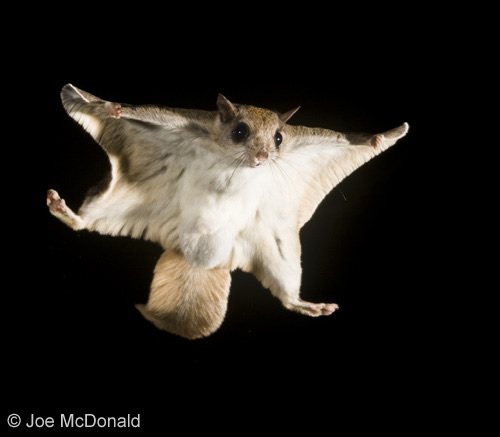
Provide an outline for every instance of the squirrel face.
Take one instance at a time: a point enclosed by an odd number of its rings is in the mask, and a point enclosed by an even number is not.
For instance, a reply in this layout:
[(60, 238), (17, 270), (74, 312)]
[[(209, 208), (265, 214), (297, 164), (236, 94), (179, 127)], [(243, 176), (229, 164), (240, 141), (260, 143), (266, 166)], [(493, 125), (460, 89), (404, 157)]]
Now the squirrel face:
[(299, 108), (282, 114), (269, 110), (247, 105), (234, 105), (220, 94), (217, 103), (220, 113), (219, 125), (220, 134), (218, 138), (221, 146), (235, 154), (236, 157), (244, 157), (244, 162), (250, 167), (258, 167), (265, 164), (278, 154), (284, 142), (284, 137), (281, 131), (286, 122)]

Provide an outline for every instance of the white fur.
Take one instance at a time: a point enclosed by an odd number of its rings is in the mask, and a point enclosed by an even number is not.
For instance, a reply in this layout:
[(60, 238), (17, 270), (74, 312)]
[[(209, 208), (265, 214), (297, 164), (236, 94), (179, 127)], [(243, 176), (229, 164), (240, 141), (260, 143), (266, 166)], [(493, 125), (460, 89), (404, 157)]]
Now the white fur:
[(72, 115), (75, 120), (80, 124), (81, 124), (83, 128), (91, 134), (93, 138), (97, 138), (101, 131), (101, 125), (100, 121), (96, 118), (90, 115), (81, 112), (76, 111)]
[[(331, 314), (338, 307), (334, 304), (315, 304), (300, 300), (301, 271), (299, 231), (328, 192), (345, 177), (369, 160), (391, 146), (408, 131), (408, 124), (379, 135), (347, 135), (328, 130), (285, 125), (275, 113), (260, 108), (233, 105), (221, 98), (223, 117), (205, 112), (112, 105), (74, 87), (66, 86), (62, 92), (65, 109), (107, 150), (112, 167), (112, 181), (104, 193), (85, 202), (77, 216), (53, 190), (48, 198), (49, 208), (54, 215), (76, 230), (84, 228), (105, 234), (124, 235), (151, 240), (162, 245), (166, 252), (155, 273), (159, 279), (154, 284), (155, 296), (150, 305), (143, 308), (145, 314), (159, 326), (172, 326), (168, 319), (171, 311), (193, 311), (192, 318), (207, 332), (218, 327), (224, 312), (229, 284), (228, 270), (241, 269), (253, 273), (287, 308), (314, 316)], [(207, 303), (202, 297), (204, 280), (220, 279), (221, 283), (213, 288), (218, 310), (216, 318), (196, 315)], [(243, 144), (232, 139), (232, 126), (242, 120), (248, 125), (250, 134)], [(110, 117), (139, 120), (145, 124), (110, 119), (109, 107), (120, 109)], [(190, 292), (199, 297), (200, 306), (186, 304)], [(162, 315), (160, 306), (164, 295), (173, 300)], [(281, 146), (275, 146), (276, 131), (283, 134)], [(266, 156), (255, 168), (256, 156)], [(162, 272), (175, 275), (171, 282)], [(183, 328), (175, 324), (174, 332), (182, 332)], [(200, 333), (190, 332), (185, 335), (193, 338)]]

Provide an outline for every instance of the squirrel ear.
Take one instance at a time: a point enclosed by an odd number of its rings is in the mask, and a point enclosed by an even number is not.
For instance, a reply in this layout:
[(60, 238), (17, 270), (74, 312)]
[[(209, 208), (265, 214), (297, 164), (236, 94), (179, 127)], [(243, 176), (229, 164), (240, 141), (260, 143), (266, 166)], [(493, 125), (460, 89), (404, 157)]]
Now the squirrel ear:
[(300, 109), (300, 106), (296, 107), (298, 108), (293, 109), (282, 114), (279, 114), (278, 116), (281, 122), (284, 124)]
[(238, 113), (238, 109), (225, 97), (219, 93), (217, 100), (217, 106), (220, 112), (221, 120), (224, 123), (230, 122), (235, 118)]

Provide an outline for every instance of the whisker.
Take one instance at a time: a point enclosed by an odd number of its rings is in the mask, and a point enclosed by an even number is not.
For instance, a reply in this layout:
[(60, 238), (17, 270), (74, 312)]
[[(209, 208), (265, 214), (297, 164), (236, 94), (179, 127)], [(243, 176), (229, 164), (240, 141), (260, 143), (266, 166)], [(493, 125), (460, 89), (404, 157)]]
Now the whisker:
[[(278, 162), (282, 164), (287, 164), (289, 168), (290, 168), (294, 171), (299, 175), (302, 175), (302, 171), (300, 169), (296, 168), (297, 165), (301, 165), (297, 163), (288, 159), (281, 157), (280, 157)], [(312, 170), (306, 166), (302, 165), (302, 167), (308, 170)]]
[[(279, 159), (284, 163), (288, 164), (291, 168), (300, 173), (300, 170), (294, 167), (298, 166), (302, 167), (307, 170), (314, 171), (313, 169), (301, 163), (285, 158), (282, 154)], [(333, 190), (338, 190), (342, 197), (343, 197), (344, 201), (348, 201), (346, 197), (342, 191), (338, 186), (334, 186), (336, 187), (333, 187)]]
[(298, 199), (300, 197), (296, 186), (293, 180), (293, 179), (280, 164), (280, 163), (277, 159), (273, 159), (271, 162), (274, 164), (281, 173), (283, 175), (283, 179), (284, 179), (288, 186), (292, 186)]
[[(227, 156), (220, 160), (208, 169), (207, 168), (207, 172), (216, 165), (223, 162), (226, 159), (234, 158), (230, 163), (220, 170), (216, 176), (215, 175), (215, 179), (217, 179), (222, 175), (232, 166), (237, 162), (238, 162), (237, 167), (241, 164), (237, 161), (239, 161), (244, 158), (244, 156), (246, 152), (245, 151), (241, 151), (230, 155), (231, 156)], [(233, 173), (234, 175), (234, 170)]]
[(212, 169), (219, 164), (226, 160), (234, 158), (236, 156), (237, 158), (232, 161), (226, 168), (227, 168), (239, 158), (245, 151), (239, 151), (232, 153), (225, 156), (220, 159), (212, 164), (207, 170), (211, 170)]
[(239, 161), (232, 173), (227, 183), (228, 188), (231, 183), (233, 177), (236, 171), (244, 160), (245, 158), (244, 156), (240, 156)]
[(269, 162), (269, 168), (271, 169), (272, 177), (274, 181), (278, 181), (279, 184), (280, 182), (279, 178), (277, 178), (275, 174), (273, 164), (274, 166), (274, 158), (271, 158)]
[(334, 187), (334, 189), (337, 189), (340, 193), (342, 196), (345, 202), (346, 200), (347, 202), (347, 199), (343, 192), (342, 191), (339, 187)]
[[(279, 188), (281, 191), (283, 182), (287, 183), (286, 184), (286, 188), (289, 189), (289, 185), (288, 181), (283, 173), (283, 170), (279, 168), (279, 165), (273, 157), (269, 162), (269, 168), (271, 169), (272, 175), (273, 180), (277, 182), (279, 184)], [(281, 177), (276, 173), (275, 168), (276, 167), (279, 171), (280, 169)]]
[[(309, 170), (313, 171), (313, 168), (308, 166), (304, 164), (287, 158), (285, 153), (280, 156), (280, 160), (285, 162), (292, 166), (299, 166), (307, 170)], [(294, 170), (299, 171), (295, 167)], [(293, 156), (296, 156), (296, 154), (293, 154)]]

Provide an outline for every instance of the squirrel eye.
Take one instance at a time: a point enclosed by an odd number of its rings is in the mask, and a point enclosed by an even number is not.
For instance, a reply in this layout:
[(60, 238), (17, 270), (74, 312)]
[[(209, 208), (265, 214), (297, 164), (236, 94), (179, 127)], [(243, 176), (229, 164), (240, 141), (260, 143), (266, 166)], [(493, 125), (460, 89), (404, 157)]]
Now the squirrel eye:
[(281, 133), (280, 132), (276, 132), (275, 137), (275, 141), (276, 147), (279, 147), (282, 142), (283, 138)]
[(237, 124), (232, 132), (232, 138), (234, 142), (239, 143), (243, 141), (249, 136), (250, 132), (248, 125), (242, 122), (241, 122)]

